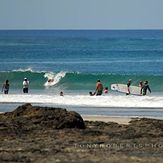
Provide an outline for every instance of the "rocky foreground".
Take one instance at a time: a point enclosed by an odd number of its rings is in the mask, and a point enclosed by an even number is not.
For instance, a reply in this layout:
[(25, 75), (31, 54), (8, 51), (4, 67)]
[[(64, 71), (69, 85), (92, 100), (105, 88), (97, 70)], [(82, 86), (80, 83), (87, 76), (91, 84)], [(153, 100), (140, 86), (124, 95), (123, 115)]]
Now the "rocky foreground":
[(52, 108), (33, 106), (30, 104), (26, 104), (11, 112), (0, 114), (0, 163), (7, 162), (36, 162), (43, 163), (66, 162), (98, 162), (102, 163), (115, 162), (163, 162), (163, 120), (147, 119), (146, 118), (140, 119), (134, 119), (127, 125), (123, 125), (111, 122), (106, 123), (97, 121), (96, 122), (86, 121), (84, 122), (81, 116), (75, 112), (69, 112), (65, 109), (57, 108)]

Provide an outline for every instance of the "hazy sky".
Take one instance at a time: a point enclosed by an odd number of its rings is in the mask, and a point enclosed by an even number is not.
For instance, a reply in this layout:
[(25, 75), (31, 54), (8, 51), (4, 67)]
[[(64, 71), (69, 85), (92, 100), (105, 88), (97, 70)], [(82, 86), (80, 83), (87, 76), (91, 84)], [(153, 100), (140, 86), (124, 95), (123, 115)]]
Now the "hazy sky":
[(163, 0), (0, 0), (0, 29), (163, 29)]

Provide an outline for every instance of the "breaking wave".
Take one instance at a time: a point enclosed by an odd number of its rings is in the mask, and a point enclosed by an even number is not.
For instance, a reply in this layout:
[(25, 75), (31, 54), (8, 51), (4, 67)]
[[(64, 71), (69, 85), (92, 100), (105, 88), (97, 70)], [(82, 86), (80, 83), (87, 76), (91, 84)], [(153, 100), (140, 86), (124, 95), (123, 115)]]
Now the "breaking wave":
[(132, 79), (133, 83), (131, 84), (138, 86), (140, 80), (148, 80), (153, 93), (154, 92), (163, 92), (163, 75), (145, 75), (131, 74), (133, 75), (127, 74), (121, 74), (101, 73), (89, 73), (71, 72), (67, 72), (63, 71), (57, 72), (36, 71), (34, 71), (30, 68), (26, 69), (20, 69), (11, 71), (1, 72), (0, 73), (0, 82), (1, 84), (6, 80), (8, 79), (10, 83), (11, 88), (14, 89), (22, 88), (22, 82), (25, 77), (29, 79), (30, 81), (30, 88), (35, 89), (45, 89), (45, 87), (59, 87), (64, 90), (66, 89), (69, 90), (91, 90), (95, 88), (95, 84), (98, 78), (99, 79), (101, 80), (104, 86), (110, 87), (111, 84), (116, 83), (120, 83), (124, 84), (127, 83), (128, 79)]

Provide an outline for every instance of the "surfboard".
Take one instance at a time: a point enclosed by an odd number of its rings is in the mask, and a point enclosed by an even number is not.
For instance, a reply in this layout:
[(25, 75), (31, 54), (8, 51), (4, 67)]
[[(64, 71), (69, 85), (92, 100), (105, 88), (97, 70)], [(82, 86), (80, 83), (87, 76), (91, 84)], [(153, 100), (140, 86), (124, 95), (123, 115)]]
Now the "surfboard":
[[(123, 93), (128, 93), (128, 91), (127, 84), (111, 84), (111, 90), (116, 91)], [(130, 94), (135, 95), (140, 95), (141, 97), (141, 88), (137, 86), (130, 86)]]

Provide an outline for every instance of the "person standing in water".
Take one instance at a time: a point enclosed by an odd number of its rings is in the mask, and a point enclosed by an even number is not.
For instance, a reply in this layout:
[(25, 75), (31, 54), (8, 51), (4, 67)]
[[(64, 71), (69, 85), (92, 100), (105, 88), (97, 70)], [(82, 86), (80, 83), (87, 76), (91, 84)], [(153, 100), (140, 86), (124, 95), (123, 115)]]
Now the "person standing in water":
[(96, 87), (96, 91), (95, 89), (96, 95), (97, 96), (102, 95), (103, 91), (103, 86), (100, 80), (97, 80)]
[(125, 94), (128, 95), (130, 94), (130, 86), (132, 82), (131, 78), (130, 80), (129, 78), (127, 85), (127, 90), (128, 92)]
[(89, 94), (90, 96), (94, 96), (96, 93), (95, 91), (94, 93), (90, 91)]
[(142, 91), (143, 95), (142, 93), (143, 97), (145, 94), (146, 96), (147, 90), (151, 93), (151, 90), (148, 84), (148, 81), (145, 81), (143, 87), (142, 86)]
[(105, 87), (104, 92), (106, 95), (108, 92), (108, 87)]
[(140, 95), (142, 95), (143, 85), (144, 87), (143, 81), (140, 81), (139, 83), (140, 91)]
[(2, 87), (2, 92), (4, 92), (4, 94), (8, 94), (9, 90), (9, 85), (10, 87), (9, 82), (9, 80), (6, 80)]
[(23, 93), (28, 93), (29, 83), (30, 82), (26, 79), (28, 78), (24, 78), (23, 85)]
[(63, 91), (61, 91), (60, 94), (60, 96), (64, 96)]

